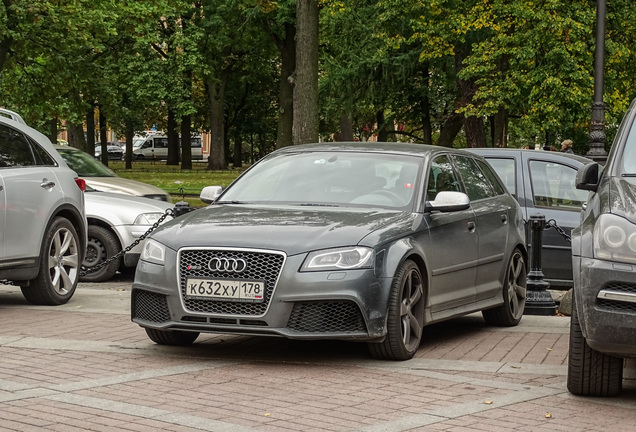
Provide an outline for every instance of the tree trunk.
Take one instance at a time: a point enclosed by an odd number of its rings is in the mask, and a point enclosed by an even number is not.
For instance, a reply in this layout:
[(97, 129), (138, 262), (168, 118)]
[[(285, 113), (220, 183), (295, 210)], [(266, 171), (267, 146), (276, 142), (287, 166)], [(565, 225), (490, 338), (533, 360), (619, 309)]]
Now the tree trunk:
[(233, 168), (238, 168), (242, 167), (242, 145), (243, 147), (242, 137), (238, 129), (236, 134), (235, 134), (233, 154)]
[(422, 98), (421, 105), (422, 124), (423, 144), (433, 144), (433, 132), (431, 122), (431, 107), (428, 89), (429, 79), (429, 67), (428, 63), (424, 63), (424, 69), (422, 73), (424, 79), (424, 83), (425, 93)]
[(99, 106), (99, 130), (101, 146), (101, 161), (104, 165), (108, 166), (107, 137), (107, 122), (106, 117), (101, 106)]
[(486, 138), (483, 117), (471, 116), (464, 119), (464, 128), (466, 136), (467, 147), (472, 148), (477, 148), (486, 147)]
[[(87, 147), (85, 136), (84, 137), (83, 125), (74, 123), (67, 122), (68, 140), (70, 146), (86, 151), (88, 150)], [(93, 147), (93, 153), (94, 151), (94, 145)]]
[(378, 142), (387, 142), (388, 140), (388, 131), (385, 123), (386, 123), (384, 115), (384, 110), (381, 110), (376, 113), (376, 119), (378, 130)]
[(317, 142), (319, 137), (318, 88), (318, 36), (319, 9), (316, 0), (298, 0), (297, 5), (296, 50), (296, 64), (294, 93), (293, 120), (294, 144), (301, 144), (313, 142)]
[(296, 45), (295, 40), (296, 30), (293, 24), (285, 24), (285, 39), (281, 41), (279, 48), (281, 56), (281, 68), (279, 94), (279, 109), (276, 148), (281, 148), (287, 146), (293, 145), (293, 123), (294, 93), (293, 76), (296, 65)]
[(179, 135), (177, 131), (177, 126), (174, 109), (168, 107), (167, 130), (166, 132), (167, 136), (167, 145), (168, 145), (166, 165), (179, 165)]
[(225, 152), (224, 121), (224, 104), (225, 80), (217, 81), (209, 79), (206, 82), (206, 87), (208, 94), (209, 109), (211, 133), (210, 142), (210, 154), (208, 158), (207, 170), (223, 170), (227, 169)]
[(508, 113), (504, 108), (500, 108), (498, 112), (493, 116), (493, 147), (499, 147), (503, 148), (507, 147), (508, 121)]
[(93, 105), (90, 110), (87, 112), (86, 117), (87, 130), (86, 135), (86, 149), (89, 154), (93, 156), (95, 155), (95, 126), (94, 109)]
[(125, 169), (132, 169), (133, 146), (134, 134), (134, 127), (132, 121), (127, 121), (125, 129), (125, 138), (126, 142), (125, 149)]
[(344, 142), (348, 142), (353, 141), (353, 129), (351, 120), (350, 116), (343, 114), (340, 120), (340, 136), (339, 140)]
[(191, 140), (192, 135), (191, 130), (191, 116), (187, 115), (182, 118), (181, 123), (181, 169), (186, 170), (192, 170), (192, 163)]
[(49, 135), (48, 137), (52, 144), (57, 144), (58, 126), (58, 118), (54, 118), (50, 120), (49, 125)]
[(464, 117), (460, 114), (453, 114), (445, 120), (441, 128), (440, 135), (438, 140), (437, 145), (445, 147), (451, 148), (453, 147), (453, 143), (457, 135), (460, 131), (463, 125)]

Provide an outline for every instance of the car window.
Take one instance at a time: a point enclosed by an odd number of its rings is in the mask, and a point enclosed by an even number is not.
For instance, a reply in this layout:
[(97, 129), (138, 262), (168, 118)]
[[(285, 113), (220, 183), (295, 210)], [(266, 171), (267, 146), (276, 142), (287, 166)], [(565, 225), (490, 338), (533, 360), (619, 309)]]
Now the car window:
[(154, 147), (157, 148), (167, 148), (168, 146), (168, 141), (167, 137), (154, 137)]
[(636, 174), (636, 125), (633, 125), (629, 133), (624, 149), (623, 153), (622, 162), (623, 166), (622, 171), (625, 174), (629, 174), (633, 175)]
[(515, 198), (517, 197), (516, 178), (516, 167), (515, 160), (511, 158), (504, 158), (486, 157), (486, 159), (490, 165), (494, 170), (503, 182), (506, 188)]
[(11, 128), (4, 125), (0, 125), (0, 167), (23, 167), (36, 165), (36, 161), (31, 146), (23, 134)]
[(493, 197), (498, 195), (494, 190), (489, 180), (479, 168), (474, 159), (463, 156), (454, 156), (454, 157), (458, 171), (463, 182), (466, 193), (472, 202), (473, 201)]
[(279, 156), (263, 161), (247, 172), (226, 191), (219, 201), (290, 203), (297, 205), (332, 205), (352, 204), (360, 206), (404, 207), (410, 203), (416, 189), (419, 170), (420, 158), (381, 156), (354, 152), (346, 153), (313, 152)]
[(477, 164), (490, 183), (496, 195), (501, 195), (505, 193), (505, 190), (498, 179), (497, 176), (489, 165), (483, 161), (479, 160), (474, 160)]
[(546, 207), (580, 211), (582, 203), (587, 200), (588, 192), (583, 190), (579, 190), (575, 188), (575, 181), (577, 170), (561, 163), (532, 160), (529, 162), (530, 176), (534, 203), (535, 207)]
[(447, 155), (445, 155), (436, 157), (432, 162), (427, 183), (427, 200), (434, 200), (439, 192), (446, 191), (458, 191), (460, 190), (458, 181), (449, 158)]
[(113, 171), (96, 160), (88, 154), (82, 151), (76, 150), (58, 149), (58, 151), (64, 159), (69, 167), (82, 177), (114, 177), (115, 175)]

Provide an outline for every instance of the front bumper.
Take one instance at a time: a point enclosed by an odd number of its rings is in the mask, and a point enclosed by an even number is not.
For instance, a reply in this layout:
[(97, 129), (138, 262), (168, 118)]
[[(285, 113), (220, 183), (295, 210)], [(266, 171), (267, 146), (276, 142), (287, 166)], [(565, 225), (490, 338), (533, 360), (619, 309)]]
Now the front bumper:
[(286, 257), (277, 281), (265, 298), (264, 304), (258, 305), (227, 301), (197, 300), (193, 302), (180, 290), (180, 275), (174, 263), (178, 261), (169, 255), (165, 267), (140, 260), (132, 290), (131, 320), (141, 326), (162, 330), (181, 330), (203, 332), (277, 336), (300, 339), (382, 340), (386, 332), (386, 312), (391, 278), (377, 278), (373, 269), (348, 271), (298, 272), (305, 255)]
[(621, 357), (636, 357), (636, 267), (628, 264), (622, 264), (576, 256), (573, 258), (574, 276), (574, 294), (576, 298), (576, 306), (582, 331), (589, 346), (600, 352)]

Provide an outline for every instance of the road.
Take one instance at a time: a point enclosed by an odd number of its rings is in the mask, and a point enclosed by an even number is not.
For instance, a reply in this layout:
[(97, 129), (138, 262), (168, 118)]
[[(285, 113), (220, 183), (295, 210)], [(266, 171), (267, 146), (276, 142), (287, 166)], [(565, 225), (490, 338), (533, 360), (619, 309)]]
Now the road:
[(56, 307), (30, 306), (15, 287), (0, 286), (0, 431), (215, 431), (219, 432), (296, 431), (560, 431), (633, 431), (636, 427), (636, 372), (629, 368), (622, 396), (608, 399), (573, 397), (565, 388), (569, 318), (525, 316), (518, 328), (488, 328), (479, 313), (426, 328), (423, 342), (415, 358), (405, 363), (371, 360), (363, 344), (203, 334), (191, 348), (164, 347), (153, 344), (142, 329), (129, 320), (131, 277), (119, 277), (109, 282), (98, 284), (82, 283), (70, 303)]

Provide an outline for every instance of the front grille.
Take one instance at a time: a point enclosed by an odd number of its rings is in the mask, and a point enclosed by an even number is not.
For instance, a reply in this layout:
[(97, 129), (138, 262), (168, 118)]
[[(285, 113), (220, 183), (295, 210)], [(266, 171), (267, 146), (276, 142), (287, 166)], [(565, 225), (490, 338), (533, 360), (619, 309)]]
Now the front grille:
[(132, 309), (132, 318), (157, 323), (164, 323), (170, 321), (170, 315), (166, 299), (166, 296), (142, 290), (133, 290)]
[(322, 333), (345, 332), (366, 332), (366, 328), (362, 314), (358, 306), (354, 302), (348, 301), (327, 301), (323, 302), (295, 302), (287, 327), (300, 332)]
[(603, 288), (603, 289), (612, 291), (628, 293), (636, 294), (636, 286), (632, 284), (629, 284), (617, 282), (611, 282), (613, 283), (606, 284)]
[[(179, 275), (181, 294), (185, 307), (189, 312), (233, 315), (260, 316), (266, 312), (285, 259), (285, 254), (274, 252), (234, 250), (196, 249), (197, 250), (186, 249), (179, 252)], [(189, 298), (185, 296), (186, 284), (186, 277), (229, 279), (263, 280), (265, 284), (264, 300), (258, 303), (227, 301), (212, 299)], [(221, 271), (212, 271), (208, 268), (208, 264), (212, 258), (239, 258), (247, 261), (247, 267), (245, 271), (240, 273), (229, 273)]]

